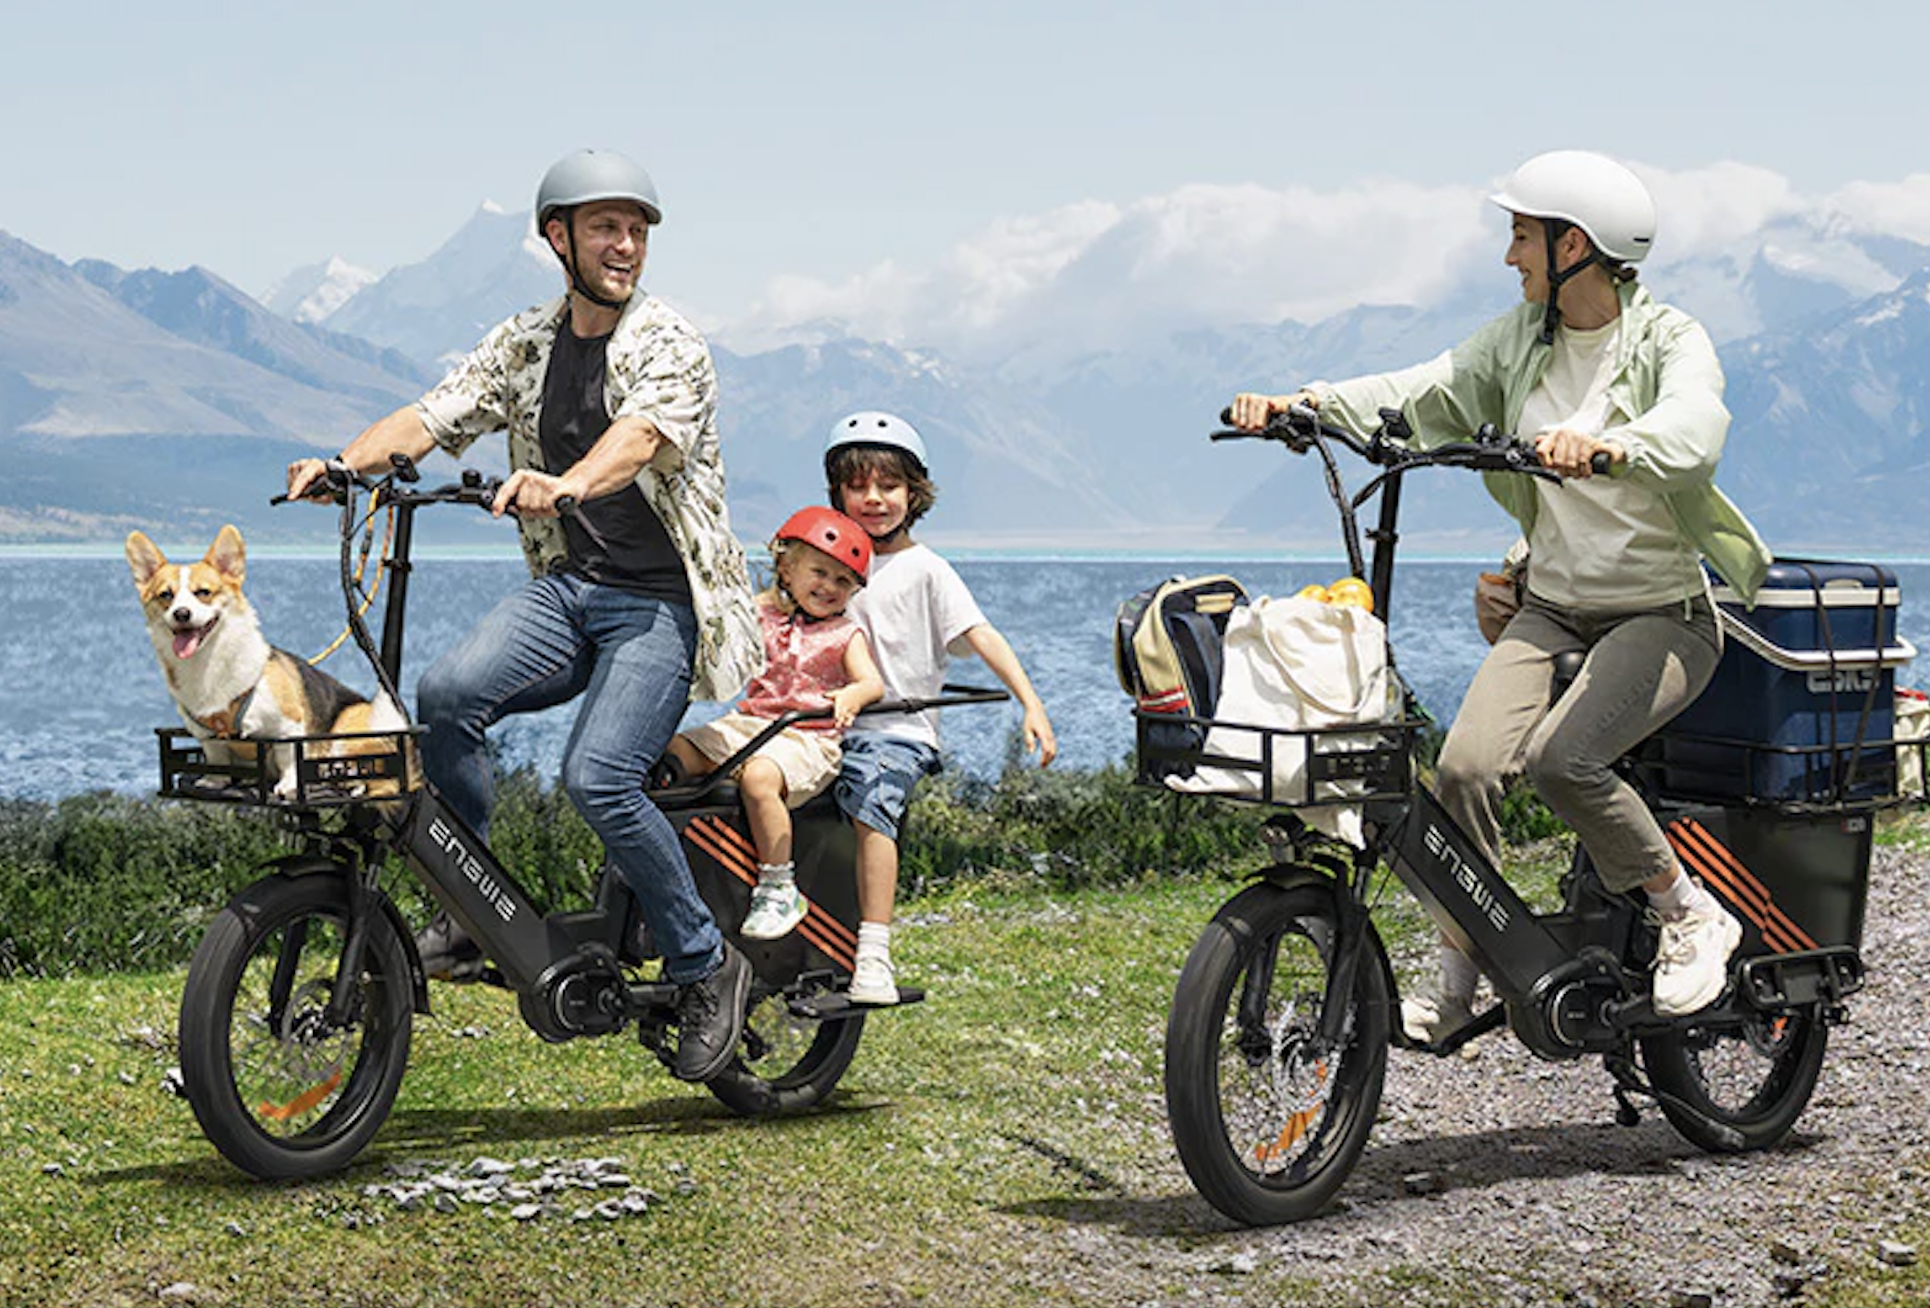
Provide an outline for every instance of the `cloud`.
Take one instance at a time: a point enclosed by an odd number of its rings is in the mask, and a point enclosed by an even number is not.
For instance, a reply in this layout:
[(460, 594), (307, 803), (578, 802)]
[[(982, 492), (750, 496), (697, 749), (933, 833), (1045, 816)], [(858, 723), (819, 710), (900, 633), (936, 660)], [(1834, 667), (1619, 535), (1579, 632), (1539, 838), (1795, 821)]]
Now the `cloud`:
[[(1198, 184), (1124, 203), (1095, 200), (992, 222), (924, 269), (885, 262), (839, 283), (799, 275), (774, 280), (748, 314), (717, 333), (732, 348), (753, 349), (824, 334), (855, 334), (991, 365), (1020, 356), (1047, 364), (1080, 354), (1148, 344), (1187, 328), (1296, 320), (1313, 323), (1361, 304), (1435, 306), (1461, 289), (1508, 276), (1501, 267), (1505, 222), (1485, 200), (1488, 186), (1427, 186), (1394, 179), (1368, 179), (1334, 190)], [(1824, 242), (1832, 230), (1884, 231), (1930, 241), (1930, 177), (1848, 187), (1827, 198), (1803, 198), (1779, 173), (1728, 161), (1699, 170), (1669, 171), (1634, 165), (1656, 194), (1660, 221), (1658, 268), (1720, 257), (1744, 267), (1774, 231), (1782, 259), (1800, 262), (1802, 245)]]
[(1930, 174), (1916, 174), (1894, 183), (1858, 182), (1846, 186), (1827, 198), (1824, 206), (1856, 231), (1899, 236), (1930, 245)]

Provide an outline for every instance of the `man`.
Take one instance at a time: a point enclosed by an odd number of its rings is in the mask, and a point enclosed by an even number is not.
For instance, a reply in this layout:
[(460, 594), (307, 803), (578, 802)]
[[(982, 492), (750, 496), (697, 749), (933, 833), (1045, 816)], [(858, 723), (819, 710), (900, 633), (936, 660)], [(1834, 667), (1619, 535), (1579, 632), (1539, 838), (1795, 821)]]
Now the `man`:
[[(723, 937), (696, 889), (674, 828), (648, 799), (645, 780), (676, 728), (689, 698), (728, 698), (761, 666), (762, 651), (744, 556), (729, 527), (715, 416), (716, 378), (706, 344), (691, 324), (638, 288), (650, 230), (662, 217), (653, 183), (643, 168), (613, 152), (584, 150), (556, 162), (538, 188), (536, 224), (568, 276), (565, 296), (502, 322), (423, 399), (378, 421), (349, 444), (340, 458), (358, 471), (383, 470), (394, 452), (420, 457), (439, 447), (458, 454), (483, 433), (506, 430), (512, 471), (494, 501), (494, 513), (514, 512), (532, 576), (431, 668), (417, 687), (425, 774), (456, 814), (486, 839), (494, 785), (484, 732), (501, 718), (582, 698), (563, 761), (563, 786), (635, 896), (681, 997), (676, 1076), (707, 1081), (728, 1064), (740, 1035), (751, 968)], [(417, 940), (431, 974), (451, 975), (480, 963), (479, 951), (454, 922), (442, 915)], [(290, 497), (309, 493), (324, 470), (321, 460), (303, 458), (287, 471)]]

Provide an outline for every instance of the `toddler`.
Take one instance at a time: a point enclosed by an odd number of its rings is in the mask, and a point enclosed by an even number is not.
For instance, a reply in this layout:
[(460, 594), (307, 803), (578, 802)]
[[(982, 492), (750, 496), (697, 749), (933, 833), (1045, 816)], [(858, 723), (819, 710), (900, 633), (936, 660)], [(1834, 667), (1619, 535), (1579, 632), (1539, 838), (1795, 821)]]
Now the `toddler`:
[(669, 751), (687, 776), (706, 775), (788, 711), (830, 709), (832, 716), (798, 721), (765, 743), (741, 766), (737, 778), (759, 863), (759, 879), (739, 935), (749, 939), (774, 940), (790, 932), (805, 916), (809, 905), (796, 887), (789, 811), (825, 789), (838, 775), (841, 757), (839, 737), (860, 710), (882, 698), (884, 686), (864, 632), (844, 611), (869, 576), (873, 548), (864, 530), (836, 510), (810, 506), (792, 515), (773, 537), (774, 582), (756, 601), (767, 664), (733, 712), (675, 736)]

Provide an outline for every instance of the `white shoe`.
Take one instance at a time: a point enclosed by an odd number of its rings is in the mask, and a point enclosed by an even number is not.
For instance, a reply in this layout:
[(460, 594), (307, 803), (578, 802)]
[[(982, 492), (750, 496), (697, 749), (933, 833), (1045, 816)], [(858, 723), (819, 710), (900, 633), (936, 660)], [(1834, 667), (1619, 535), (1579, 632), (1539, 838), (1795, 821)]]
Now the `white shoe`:
[(1437, 992), (1423, 994), (1402, 1000), (1401, 1008), (1402, 1030), (1409, 1039), (1423, 1044), (1435, 1044), (1474, 1020), (1471, 998), (1441, 995)]
[(1719, 997), (1727, 982), (1727, 962), (1739, 945), (1743, 931), (1738, 920), (1718, 904), (1710, 914), (1692, 909), (1677, 917), (1662, 919), (1652, 986), (1652, 1006), (1659, 1017), (1675, 1017), (1699, 1011)]
[(793, 881), (775, 884), (759, 884), (753, 892), (748, 912), (739, 933), (744, 939), (761, 940), (775, 940), (787, 935), (804, 919), (808, 911), (808, 903)]
[(890, 1006), (899, 1003), (899, 993), (895, 982), (894, 969), (889, 957), (864, 953), (857, 958), (848, 994), (850, 1003), (869, 1006)]

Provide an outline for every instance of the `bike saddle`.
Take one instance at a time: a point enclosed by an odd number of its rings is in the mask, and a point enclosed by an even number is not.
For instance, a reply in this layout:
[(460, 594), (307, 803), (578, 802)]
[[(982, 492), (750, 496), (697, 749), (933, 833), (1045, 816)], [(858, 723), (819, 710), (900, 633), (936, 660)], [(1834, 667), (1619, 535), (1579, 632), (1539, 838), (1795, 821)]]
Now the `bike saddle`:
[(1551, 703), (1560, 699), (1578, 677), (1586, 659), (1585, 653), (1578, 651), (1569, 651), (1557, 655), (1554, 660), (1554, 676), (1550, 697)]

